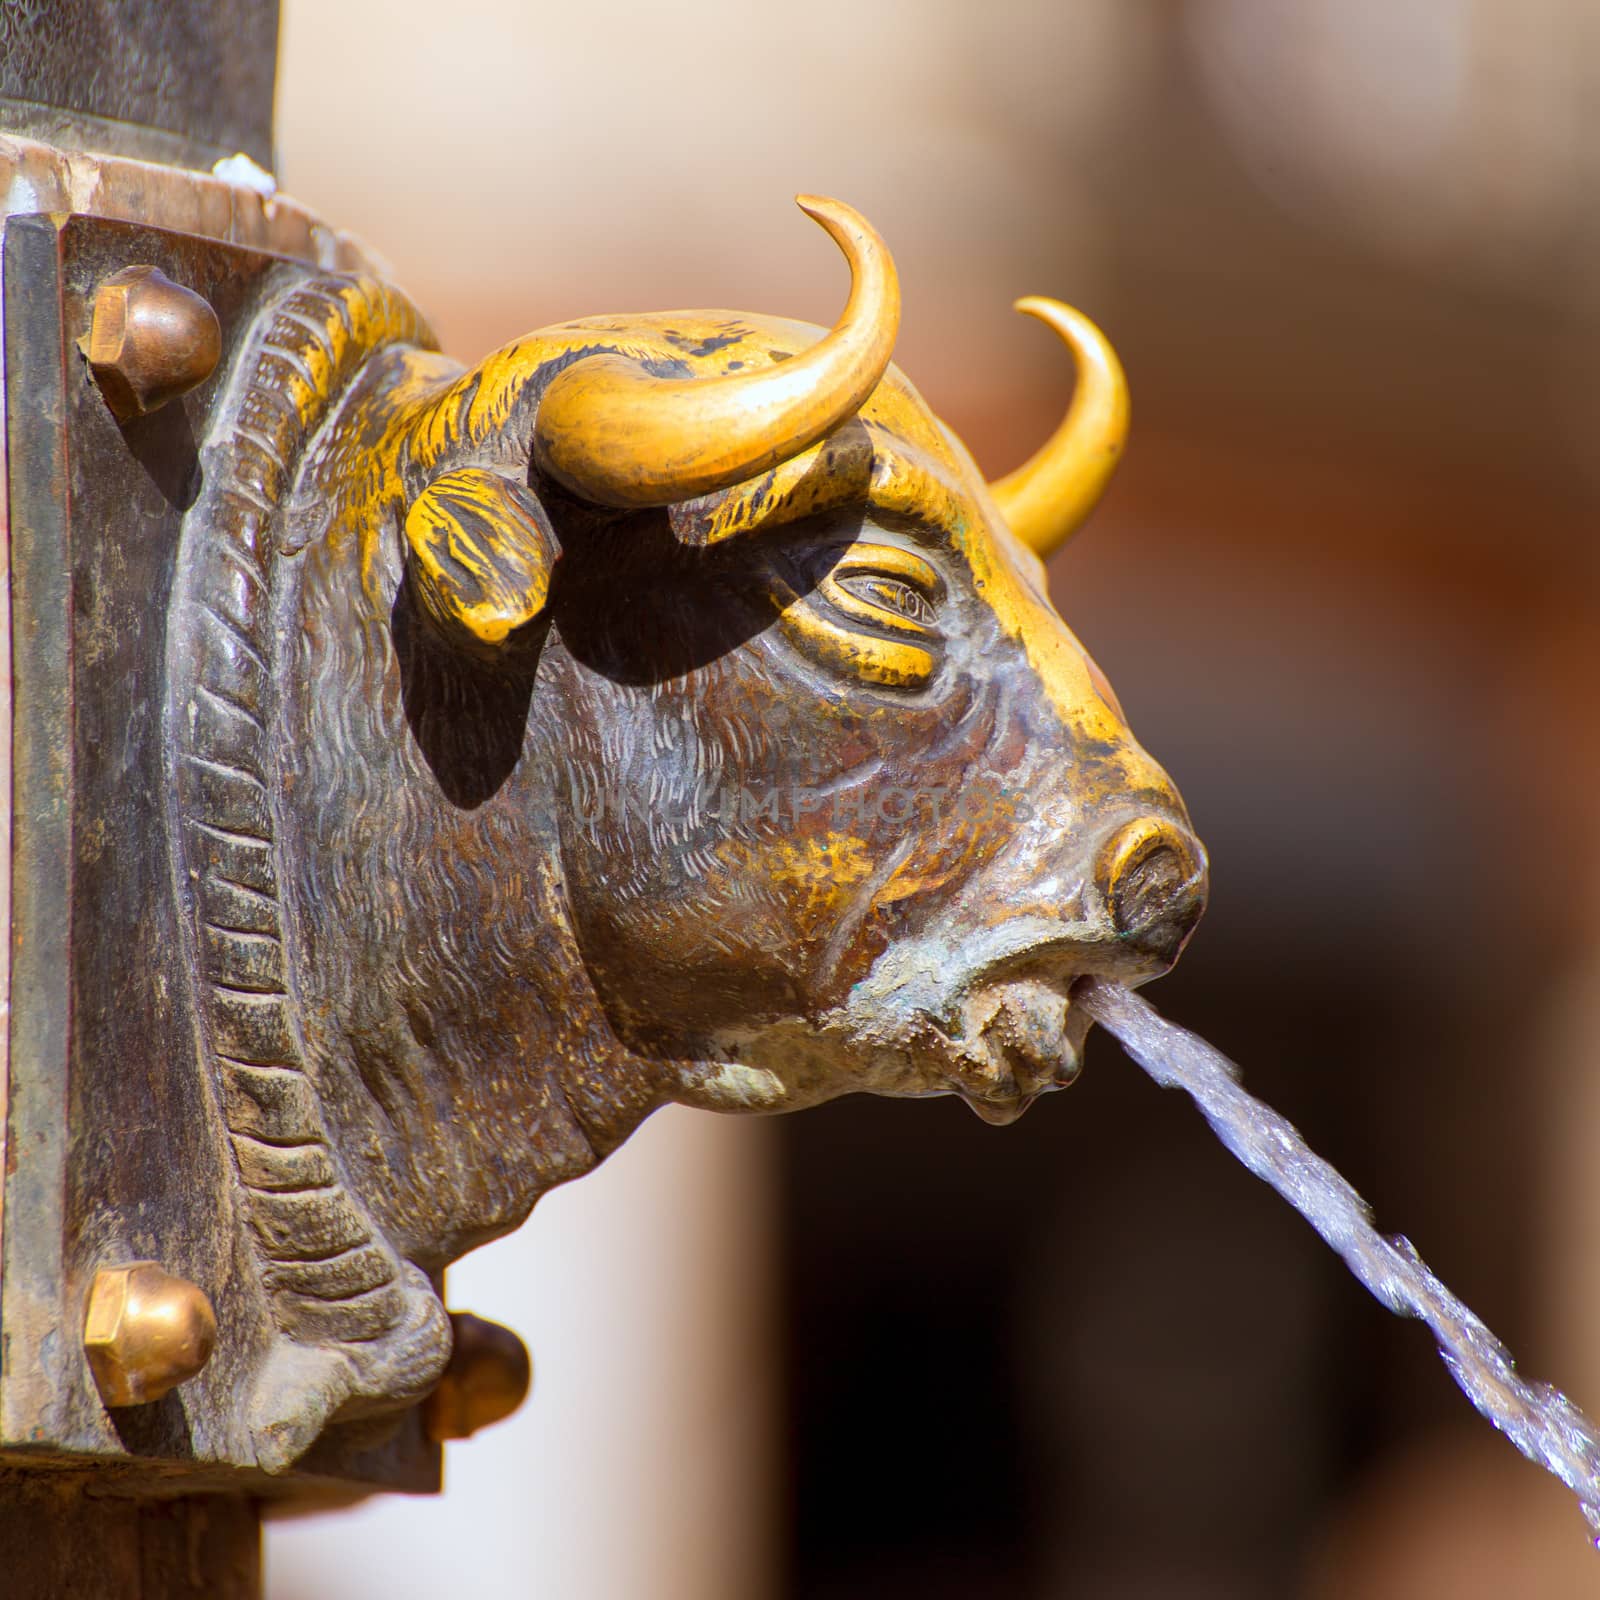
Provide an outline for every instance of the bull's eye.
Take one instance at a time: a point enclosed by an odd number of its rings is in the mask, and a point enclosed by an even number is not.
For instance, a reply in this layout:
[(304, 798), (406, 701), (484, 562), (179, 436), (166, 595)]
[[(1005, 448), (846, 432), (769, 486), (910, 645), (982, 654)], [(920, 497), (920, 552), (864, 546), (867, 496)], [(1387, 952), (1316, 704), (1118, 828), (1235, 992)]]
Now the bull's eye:
[(860, 541), (814, 551), (821, 568), (806, 596), (787, 591), (780, 622), (790, 638), (827, 662), (873, 683), (898, 688), (921, 688), (932, 679), (937, 664), (934, 648), (938, 643), (938, 609), (945, 588), (936, 570), (919, 555), (901, 546)]
[(892, 613), (896, 621), (910, 622), (923, 628), (930, 628), (936, 619), (933, 605), (925, 595), (900, 579), (868, 573), (850, 575), (833, 581), (847, 593), (878, 608)]

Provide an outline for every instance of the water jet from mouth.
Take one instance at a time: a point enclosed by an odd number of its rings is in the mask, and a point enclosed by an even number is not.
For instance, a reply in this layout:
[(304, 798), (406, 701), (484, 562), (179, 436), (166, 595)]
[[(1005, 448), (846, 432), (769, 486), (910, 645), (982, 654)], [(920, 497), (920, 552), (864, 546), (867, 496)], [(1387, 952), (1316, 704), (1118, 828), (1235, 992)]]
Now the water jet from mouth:
[(1426, 1322), (1453, 1377), (1475, 1407), (1532, 1461), (1554, 1474), (1575, 1493), (1600, 1547), (1600, 1431), (1559, 1390), (1521, 1378), (1508, 1352), (1487, 1327), (1433, 1275), (1407, 1239), (1379, 1234), (1364, 1200), (1334, 1168), (1311, 1150), (1291, 1123), (1242, 1088), (1236, 1066), (1202, 1039), (1165, 1020), (1148, 1003), (1120, 985), (1100, 979), (1084, 979), (1073, 990), (1073, 1000), (1118, 1039), (1127, 1054), (1160, 1085), (1188, 1092), (1222, 1142), (1251, 1172), (1268, 1183), (1301, 1214), (1344, 1261), (1361, 1283), (1390, 1311)]

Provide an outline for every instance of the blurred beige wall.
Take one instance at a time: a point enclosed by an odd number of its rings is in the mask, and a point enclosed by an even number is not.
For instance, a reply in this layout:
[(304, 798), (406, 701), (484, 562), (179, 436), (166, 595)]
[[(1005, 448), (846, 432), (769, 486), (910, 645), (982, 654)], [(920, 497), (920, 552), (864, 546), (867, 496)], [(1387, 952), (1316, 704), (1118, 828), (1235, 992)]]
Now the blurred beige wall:
[(834, 247), (790, 203), (797, 191), (837, 194), (870, 215), (894, 248), (906, 291), (899, 359), (931, 391), (945, 391), (969, 414), (995, 402), (1018, 365), (1046, 386), (1062, 378), (1057, 352), (1008, 308), (1024, 292), (1057, 292), (1093, 304), (1103, 228), (1096, 190), (1061, 157), (1060, 142), (1103, 132), (1146, 69), (1155, 11), (1119, 0), (815, 0), (802, 7), (710, 0), (661, 7), (636, 0), (468, 0), (448, 7), (414, 0), (286, 0), (279, 90), (281, 181), (290, 192), (363, 236), (436, 319), (447, 349), (468, 358), (533, 327), (580, 314), (723, 305), (831, 323), (848, 283)]

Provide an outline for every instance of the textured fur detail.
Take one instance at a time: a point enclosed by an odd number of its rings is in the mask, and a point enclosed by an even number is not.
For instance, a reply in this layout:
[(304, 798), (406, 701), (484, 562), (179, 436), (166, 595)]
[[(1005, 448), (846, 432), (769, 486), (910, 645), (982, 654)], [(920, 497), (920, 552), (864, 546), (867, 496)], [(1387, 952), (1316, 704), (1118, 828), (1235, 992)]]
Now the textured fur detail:
[(249, 1423), (262, 1467), (281, 1472), (338, 1416), (403, 1405), (429, 1391), (451, 1347), (447, 1319), (427, 1278), (397, 1254), (351, 1191), (328, 1136), (315, 1082), (308, 1072), (285, 967), (269, 734), (277, 646), (270, 621), (278, 551), (295, 540), (281, 513), (308, 437), (323, 422), (373, 351), (394, 343), (433, 347), (421, 316), (396, 291), (367, 278), (328, 277), (289, 283), (260, 317), (203, 453), (204, 492), (187, 518), (169, 627), (169, 694), (173, 851), (191, 946), (203, 1045), (277, 1338), (249, 1399)]

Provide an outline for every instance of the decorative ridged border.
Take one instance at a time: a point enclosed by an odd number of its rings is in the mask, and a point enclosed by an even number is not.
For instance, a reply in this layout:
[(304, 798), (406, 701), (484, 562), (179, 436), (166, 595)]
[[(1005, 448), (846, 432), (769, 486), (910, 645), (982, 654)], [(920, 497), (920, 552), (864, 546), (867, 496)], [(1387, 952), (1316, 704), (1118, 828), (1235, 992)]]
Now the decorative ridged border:
[[(415, 1369), (418, 1360), (372, 1347), (420, 1320), (410, 1300), (420, 1275), (402, 1262), (343, 1181), (296, 1032), (285, 964), (268, 746), (275, 649), (271, 621), (275, 535), (305, 446), (374, 351), (393, 342), (433, 347), (421, 315), (397, 292), (371, 278), (326, 276), (297, 282), (262, 312), (204, 452), (204, 492), (185, 520), (169, 633), (169, 745), (175, 810), (174, 852), (189, 911), (198, 1008), (212, 1077), (265, 1290), (278, 1330), (297, 1344), (352, 1347), (352, 1369)], [(414, 1387), (415, 1370), (388, 1370), (401, 1392)]]

